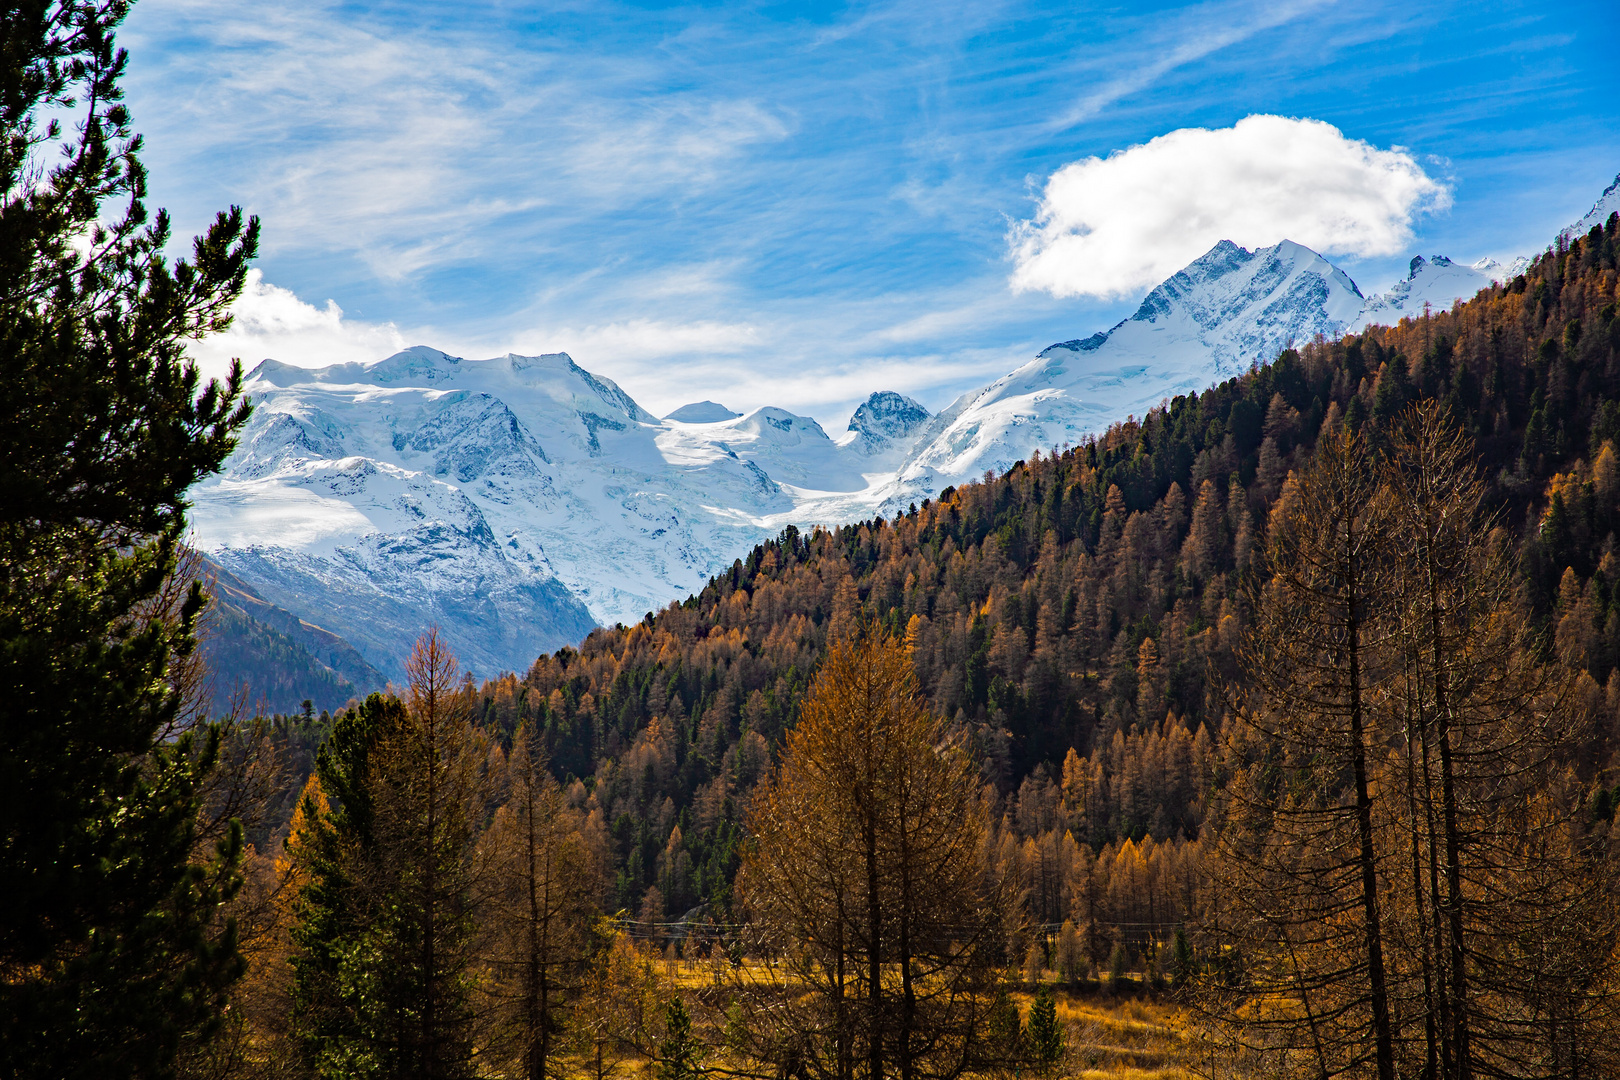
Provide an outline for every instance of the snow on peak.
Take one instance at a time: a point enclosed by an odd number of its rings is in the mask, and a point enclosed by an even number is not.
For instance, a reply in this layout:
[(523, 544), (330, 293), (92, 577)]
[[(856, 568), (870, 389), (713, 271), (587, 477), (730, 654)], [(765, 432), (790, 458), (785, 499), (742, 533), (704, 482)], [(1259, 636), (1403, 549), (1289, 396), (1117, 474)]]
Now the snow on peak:
[[(417, 347), (376, 362), (309, 369), (269, 360), (256, 368), (245, 389), (257, 408), (222, 474), (192, 489), (198, 544), (281, 606), (332, 627), (394, 678), (417, 629), (438, 621), (466, 662), (485, 674), (524, 669), (541, 651), (575, 643), (597, 622), (631, 621), (696, 588), (744, 547), (781, 528), (772, 518), (793, 508), (779, 484), (751, 456), (793, 472), (796, 455), (813, 461), (837, 452), (815, 421), (780, 410), (761, 410), (722, 437), (761, 445), (749, 456), (700, 440), (669, 440), (682, 425), (659, 421), (612, 381), (585, 370), (564, 353), (470, 361)], [(800, 466), (796, 482), (816, 480), (816, 466)]]
[(1369, 297), (1360, 315), (1348, 329), (1359, 330), (1371, 325), (1393, 325), (1403, 318), (1420, 318), (1427, 312), (1449, 311), (1456, 302), (1468, 299), (1497, 282), (1508, 269), (1493, 260), (1483, 260), (1472, 265), (1459, 264), (1444, 256), (1436, 255), (1428, 259), (1418, 255), (1410, 261), (1408, 275), (1384, 292)]
[(1150, 292), (1131, 317), (1105, 332), (1053, 345), (1029, 363), (983, 389), (963, 396), (926, 424), (916, 446), (901, 467), (895, 501), (1005, 468), (1033, 453), (1072, 445), (1130, 414), (1140, 415), (1170, 396), (1198, 392), (1257, 363), (1270, 362), (1287, 346), (1341, 333), (1362, 308), (1363, 299), (1352, 280), (1315, 251), (1287, 240), (1252, 251), (1225, 240)]
[(713, 401), (705, 400), (684, 405), (668, 414), (664, 419), (681, 423), (699, 424), (721, 422), (737, 418), (743, 415)]
[(451, 378), (462, 359), (420, 344), (364, 366), (370, 381), (380, 383), (392, 383), (416, 380), (437, 381)]
[[(420, 345), (381, 360), (310, 369), (268, 359), (253, 369), (245, 388), (257, 407), (223, 473), (192, 489), (199, 543), (270, 601), (341, 633), (394, 678), (417, 630), (437, 620), (469, 663), (485, 672), (526, 666), (541, 649), (576, 641), (593, 622), (630, 622), (699, 587), (741, 550), (787, 525), (834, 524), (897, 510), (953, 485), (1080, 441), (1177, 395), (1197, 393), (1313, 339), (1441, 309), (1522, 271), (1526, 261), (1459, 263), (1443, 256), (1412, 258), (1405, 278), (1371, 297), (1318, 252), (1288, 240), (1253, 250), (1223, 240), (1147, 294), (1130, 317), (1105, 331), (1054, 344), (1017, 369), (931, 416), (920, 403), (890, 390), (870, 394), (835, 441), (811, 418), (770, 406), (743, 415), (710, 400), (686, 404), (659, 421), (612, 381), (585, 371), (566, 352), (471, 361)], [(1620, 176), (1585, 217), (1562, 233), (1565, 243), (1620, 209)]]
[(1319, 333), (1334, 335), (1353, 319), (1364, 301), (1353, 280), (1315, 251), (1289, 240), (1252, 252), (1224, 239), (1203, 256), (1150, 292), (1128, 323), (1145, 323), (1191, 332), (1208, 346), (1222, 374), (1237, 374), (1256, 360), (1268, 361), (1291, 343), (1302, 344)]
[(1508, 282), (1525, 271), (1531, 264), (1532, 260), (1526, 256), (1518, 256), (1505, 263), (1489, 257), (1484, 257), (1470, 264), (1471, 268), (1484, 274), (1491, 283), (1500, 285)]
[(1603, 192), (1586, 215), (1560, 232), (1559, 239), (1562, 244), (1567, 245), (1573, 240), (1586, 236), (1592, 228), (1603, 225), (1610, 215), (1620, 211), (1620, 174)]
[(893, 391), (873, 392), (854, 412), (848, 426), (848, 431), (855, 432), (869, 440), (890, 440), (904, 438), (917, 430), (931, 415), (927, 409), (915, 400)]

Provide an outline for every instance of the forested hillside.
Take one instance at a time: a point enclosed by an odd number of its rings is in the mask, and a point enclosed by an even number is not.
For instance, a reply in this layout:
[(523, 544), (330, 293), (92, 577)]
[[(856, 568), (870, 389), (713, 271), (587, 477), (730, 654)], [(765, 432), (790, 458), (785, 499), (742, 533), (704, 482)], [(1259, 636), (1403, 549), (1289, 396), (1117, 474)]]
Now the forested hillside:
[(1093, 863), (1097, 924), (1171, 925), (1190, 847), (1200, 843), (1209, 774), (1227, 710), (1222, 684), (1239, 673), (1235, 654), (1249, 620), (1244, 577), (1263, 550), (1271, 509), (1324, 430), (1342, 420), (1376, 434), (1418, 398), (1440, 399), (1473, 437), (1491, 511), (1519, 553), (1525, 593), (1547, 646), (1585, 668), (1581, 693), (1605, 715), (1588, 762), (1608, 767), (1620, 690), (1620, 558), (1613, 552), (1620, 505), (1620, 323), (1616, 307), (1616, 218), (1566, 249), (1549, 250), (1521, 276), (1449, 311), (1331, 342), (1314, 341), (1196, 397), (1181, 397), (1090, 442), (944, 493), (898, 517), (807, 534), (792, 530), (752, 551), (697, 595), (631, 626), (595, 632), (580, 648), (541, 657), (524, 677), (504, 676), (483, 686), (484, 720), (506, 734), (526, 719), (544, 728), (554, 770), (588, 818), (586, 834), (617, 881), (608, 902), (649, 919), (678, 915), (706, 900), (725, 908), (737, 862), (743, 809), (790, 726), (830, 638), (863, 621), (912, 635), (919, 683), (936, 710), (975, 744), (995, 807), (995, 840), (1033, 875), (1032, 914), (1054, 924), (1071, 912), (1075, 862)]

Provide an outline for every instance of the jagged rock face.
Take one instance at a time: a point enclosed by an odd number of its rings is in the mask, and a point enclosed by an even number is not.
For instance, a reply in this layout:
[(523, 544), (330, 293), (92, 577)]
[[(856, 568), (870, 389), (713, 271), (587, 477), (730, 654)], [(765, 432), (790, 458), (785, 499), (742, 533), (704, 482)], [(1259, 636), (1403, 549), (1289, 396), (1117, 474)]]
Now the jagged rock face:
[(890, 448), (895, 442), (906, 439), (919, 430), (932, 415), (921, 404), (894, 391), (877, 391), (857, 408), (850, 421), (848, 429), (856, 434), (861, 445), (869, 454)]

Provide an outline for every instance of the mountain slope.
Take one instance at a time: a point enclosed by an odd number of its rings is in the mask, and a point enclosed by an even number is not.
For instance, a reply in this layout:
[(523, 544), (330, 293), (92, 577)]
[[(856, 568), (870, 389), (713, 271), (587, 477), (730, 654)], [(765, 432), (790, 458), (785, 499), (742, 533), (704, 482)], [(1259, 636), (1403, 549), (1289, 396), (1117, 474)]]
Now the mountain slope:
[(1602, 227), (1610, 215), (1620, 211), (1620, 174), (1602, 193), (1590, 209), (1583, 217), (1560, 232), (1558, 238), (1559, 242), (1566, 247), (1575, 240), (1586, 237), (1592, 229)]
[(1371, 325), (1393, 325), (1403, 318), (1421, 318), (1426, 312), (1449, 310), (1455, 302), (1471, 299), (1482, 289), (1509, 280), (1523, 271), (1530, 261), (1520, 257), (1505, 265), (1489, 258), (1470, 265), (1459, 264), (1444, 256), (1436, 255), (1428, 259), (1418, 255), (1411, 260), (1408, 276), (1384, 292), (1369, 296), (1360, 314), (1351, 324), (1351, 329), (1359, 330)]
[(256, 712), (295, 712), (304, 700), (311, 700), (315, 708), (337, 709), (353, 698), (383, 687), (387, 679), (343, 638), (267, 601), (245, 581), (204, 557), (198, 567), (210, 597), (201, 632), (201, 651), (209, 671), (211, 709), (224, 714), (237, 702)]
[[(268, 360), (251, 374), (248, 389), (259, 408), (225, 474), (194, 491), (199, 538), (217, 557), (274, 603), (342, 634), (384, 673), (397, 677), (408, 645), (426, 624), (437, 622), (475, 670), (521, 669), (536, 651), (579, 639), (593, 624), (635, 623), (785, 525), (836, 525), (876, 514), (891, 515), (951, 487), (1083, 440), (1178, 395), (1192, 394), (1320, 336), (1448, 309), (1528, 265), (1415, 258), (1405, 280), (1369, 298), (1323, 256), (1288, 240), (1253, 252), (1224, 241), (1147, 295), (1133, 316), (1105, 332), (1051, 346), (1029, 363), (931, 417), (919, 403), (890, 391), (873, 393), (834, 439), (812, 418), (770, 406), (742, 415), (708, 400), (685, 406), (659, 421), (613, 382), (590, 374), (563, 354), (468, 361), (420, 346), (381, 361), (308, 371)], [(1617, 180), (1587, 218), (1620, 198)]]
[(1029, 363), (982, 390), (965, 395), (933, 420), (898, 472), (902, 487), (919, 494), (1005, 468), (1035, 451), (1074, 444), (1132, 413), (1139, 416), (1166, 398), (1200, 390), (1277, 355), (1285, 347), (1341, 333), (1361, 311), (1363, 298), (1353, 282), (1322, 256), (1289, 240), (1254, 252), (1224, 241), (1151, 292), (1130, 319), (1090, 338), (1054, 344)]
[(801, 504), (826, 491), (859, 491), (904, 449), (903, 437), (928, 415), (917, 403), (885, 391), (873, 395), (850, 438), (838, 444), (811, 418), (768, 407), (741, 417), (706, 402), (657, 420), (614, 383), (585, 371), (564, 354), (468, 361), (420, 346), (374, 363), (310, 370), (266, 360), (246, 380), (256, 411), (224, 473), (192, 491), (198, 543), (270, 602), (337, 631), (388, 677), (399, 678), (411, 643), (426, 625), (439, 624), (469, 666), (482, 673), (524, 668), (535, 654), (580, 640), (597, 623), (634, 622), (672, 597), (689, 593), (743, 549), (774, 532)]
[[(792, 529), (757, 547), (693, 596), (632, 627), (594, 632), (581, 647), (540, 658), (527, 675), (483, 687), (484, 721), (500, 732), (527, 720), (545, 732), (558, 776), (594, 777), (577, 789), (621, 906), (637, 910), (653, 886), (672, 911), (704, 899), (725, 904), (741, 838), (742, 808), (790, 726), (830, 639), (866, 621), (911, 636), (919, 682), (931, 705), (974, 745), (1002, 807), (1001, 826), (1037, 873), (1066, 834), (1097, 851), (1097, 866), (1128, 843), (1132, 855), (1199, 839), (1223, 724), (1246, 618), (1245, 577), (1261, 556), (1272, 509), (1328, 424), (1385, 424), (1416, 398), (1444, 400), (1470, 437), (1506, 542), (1519, 551), (1526, 617), (1546, 629), (1550, 646), (1581, 670), (1574, 703), (1599, 719), (1575, 752), (1582, 770), (1613, 769), (1620, 746), (1620, 565), (1612, 551), (1620, 524), (1620, 220), (1610, 221), (1598, 242), (1540, 256), (1522, 276), (1429, 319), (1292, 349), (1275, 361), (992, 479), (964, 484), (903, 514), (806, 534)], [(1034, 889), (1037, 921), (1063, 920), (1065, 908)], [(1128, 893), (1151, 887), (1137, 870)]]

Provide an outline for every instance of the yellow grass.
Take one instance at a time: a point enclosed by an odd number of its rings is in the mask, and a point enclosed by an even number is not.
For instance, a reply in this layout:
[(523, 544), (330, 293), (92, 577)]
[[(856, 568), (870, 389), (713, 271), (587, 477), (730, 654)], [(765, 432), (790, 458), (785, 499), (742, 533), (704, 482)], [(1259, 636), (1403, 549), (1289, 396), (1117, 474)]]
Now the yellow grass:
[[(1066, 1031), (1067, 1052), (1062, 1075), (1090, 1080), (1191, 1080), (1193, 1074), (1186, 1068), (1192, 1048), (1182, 1036), (1183, 1021), (1178, 1010), (1169, 1004), (1137, 999), (1116, 1000), (1103, 996), (1075, 994), (1054, 987), (1058, 1019)], [(1013, 996), (1025, 1016), (1034, 996), (1026, 992)]]
[[(1075, 992), (1053, 985), (1058, 1017), (1066, 1033), (1066, 1055), (1056, 1075), (1065, 1080), (1195, 1080), (1196, 1074), (1191, 1068), (1200, 1048), (1186, 1036), (1186, 1019), (1179, 1008), (1167, 1001), (1123, 996), (1117, 998), (1095, 990)], [(662, 986), (692, 999), (715, 986), (715, 972), (708, 959), (680, 960), (671, 967), (662, 956), (649, 956)], [(727, 963), (721, 981), (734, 986), (740, 974), (742, 983), (762, 984), (770, 980), (759, 960), (747, 959), (742, 972), (733, 971)], [(650, 1065), (648, 1061), (623, 1061), (617, 1073), (622, 1080), (633, 1080)], [(1026, 989), (1011, 995), (1026, 1021), (1035, 995)]]

